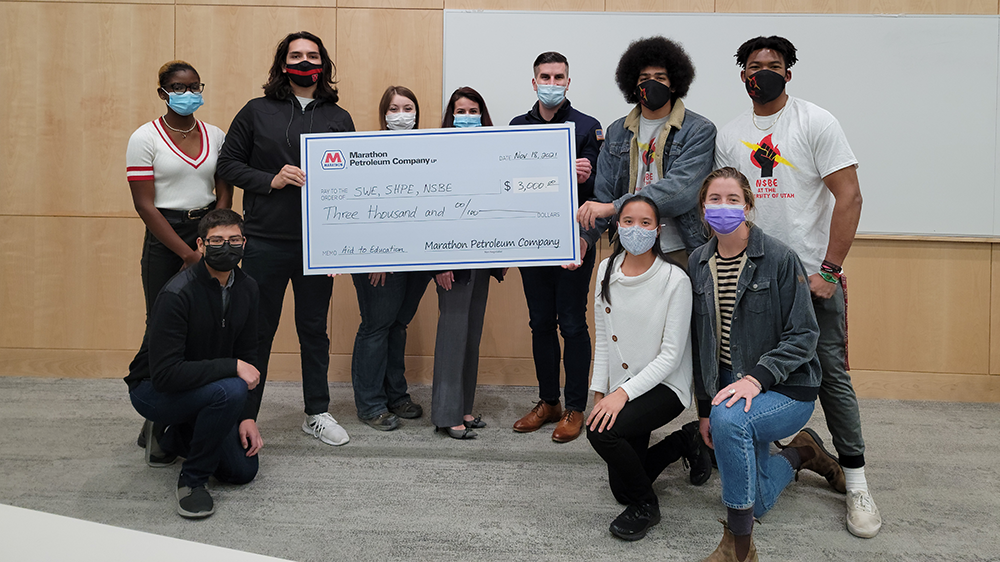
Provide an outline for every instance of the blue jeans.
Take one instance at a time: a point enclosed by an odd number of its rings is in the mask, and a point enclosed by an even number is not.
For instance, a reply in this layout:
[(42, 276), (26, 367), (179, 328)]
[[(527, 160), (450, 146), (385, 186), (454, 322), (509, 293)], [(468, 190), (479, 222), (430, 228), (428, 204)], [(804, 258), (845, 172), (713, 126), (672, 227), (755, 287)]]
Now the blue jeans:
[[(591, 246), (583, 258), (581, 267), (571, 271), (558, 266), (532, 267), (521, 267), (520, 271), (529, 315), (529, 324), (532, 334), (532, 350), (537, 379), (539, 383), (539, 398), (547, 402), (558, 402), (560, 398), (560, 358), (564, 364), (566, 376), (565, 385), (565, 407), (582, 413), (587, 405), (591, 354), (591, 342), (587, 319), (587, 303), (590, 297), (590, 281), (597, 249)], [(564, 341), (565, 351), (561, 350), (556, 330), (557, 324)]]
[(184, 457), (178, 484), (190, 487), (204, 485), (212, 474), (220, 481), (236, 484), (244, 484), (253, 480), (258, 470), (258, 456), (247, 457), (239, 439), (237, 424), (240, 420), (248, 390), (246, 382), (237, 377), (226, 378), (185, 392), (163, 393), (155, 390), (149, 380), (142, 381), (130, 394), (131, 402), (138, 413), (146, 419), (169, 426), (160, 442), (164, 451)]
[[(752, 401), (750, 412), (744, 412), (745, 402), (741, 400), (728, 409), (724, 403), (712, 407), (710, 416), (711, 430), (722, 486), (723, 503), (729, 508), (738, 509), (754, 508), (754, 514), (757, 518), (770, 510), (783, 490), (793, 478), (795, 472), (788, 461), (779, 455), (770, 455), (770, 442), (791, 436), (803, 428), (813, 412), (814, 402), (797, 401), (775, 391), (759, 394)], [(720, 387), (735, 381), (732, 372), (720, 365)]]
[(356, 291), (362, 320), (357, 332), (353, 349), (351, 373), (358, 416), (363, 419), (369, 419), (386, 412), (388, 408), (409, 400), (404, 372), (404, 364), (407, 325), (412, 319), (429, 280), (428, 275), (421, 272), (409, 273), (386, 273), (384, 285), (372, 286), (367, 274), (353, 274), (352, 278)]

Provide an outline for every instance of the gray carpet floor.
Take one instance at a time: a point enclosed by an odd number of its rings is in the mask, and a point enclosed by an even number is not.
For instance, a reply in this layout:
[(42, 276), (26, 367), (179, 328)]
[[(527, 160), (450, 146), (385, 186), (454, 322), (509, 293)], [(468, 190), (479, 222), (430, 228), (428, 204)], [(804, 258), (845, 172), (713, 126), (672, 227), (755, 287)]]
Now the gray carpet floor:
[[(258, 479), (244, 487), (213, 485), (217, 514), (203, 521), (187, 521), (176, 515), (173, 494), (179, 467), (147, 468), (135, 440), (141, 421), (130, 405), (121, 380), (70, 380), (0, 377), (0, 503), (298, 561), (355, 560), (699, 560), (714, 549), (722, 533), (716, 519), (725, 515), (717, 472), (703, 487), (692, 487), (681, 464), (670, 465), (655, 484), (664, 518), (643, 540), (631, 544), (613, 538), (606, 528), (621, 509), (607, 487), (605, 466), (584, 437), (566, 445), (553, 443), (546, 429), (533, 434), (514, 434), (509, 426), (534, 404), (536, 389), (525, 387), (479, 387), (476, 410), (489, 425), (475, 441), (456, 441), (434, 433), (428, 418), (406, 421), (399, 430), (383, 434), (357, 420), (350, 385), (332, 384), (332, 411), (350, 433), (352, 442), (342, 447), (325, 446), (301, 432), (301, 386), (291, 383), (269, 382), (259, 422), (265, 439)], [(761, 560), (953, 561), (958, 560), (1000, 560), (997, 515), (1000, 510), (1000, 405), (864, 400), (861, 405), (868, 450), (868, 480), (885, 522), (880, 536), (869, 540), (855, 538), (846, 531), (844, 497), (831, 490), (821, 477), (804, 471), (754, 530)], [(696, 416), (691, 409), (653, 436), (663, 436)], [(430, 387), (412, 387), (415, 401), (429, 407)], [(828, 437), (820, 408), (809, 424)], [(99, 553), (82, 553), (81, 559), (100, 560)]]

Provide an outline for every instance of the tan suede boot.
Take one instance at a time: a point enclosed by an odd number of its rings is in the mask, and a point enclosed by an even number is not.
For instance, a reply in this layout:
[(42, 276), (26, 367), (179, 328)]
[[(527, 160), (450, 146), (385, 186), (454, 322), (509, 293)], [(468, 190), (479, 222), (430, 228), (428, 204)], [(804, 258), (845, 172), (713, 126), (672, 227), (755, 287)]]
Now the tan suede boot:
[(700, 562), (758, 562), (757, 552), (751, 535), (750, 547), (746, 558), (741, 561), (737, 559), (735, 548), (735, 537), (730, 531), (727, 524), (723, 519), (717, 520), (723, 525), (724, 529), (723, 537), (715, 551), (705, 558)]

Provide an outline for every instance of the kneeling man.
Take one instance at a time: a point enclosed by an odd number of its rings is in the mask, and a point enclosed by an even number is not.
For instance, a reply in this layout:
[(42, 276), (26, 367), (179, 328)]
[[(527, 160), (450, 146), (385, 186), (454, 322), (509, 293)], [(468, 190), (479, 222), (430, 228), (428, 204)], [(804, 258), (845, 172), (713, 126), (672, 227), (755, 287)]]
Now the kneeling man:
[(147, 427), (146, 460), (151, 467), (170, 466), (178, 456), (184, 457), (176, 492), (178, 513), (185, 518), (204, 518), (214, 513), (214, 503), (206, 487), (209, 476), (234, 484), (247, 484), (257, 475), (259, 451), (263, 443), (255, 421), (260, 403), (259, 393), (254, 393), (260, 374), (255, 366), (257, 347), (258, 288), (256, 282), (237, 267), (245, 242), (242, 217), (229, 209), (216, 209), (206, 214), (199, 223), (197, 246), (204, 259), (174, 276), (156, 298), (149, 319), (148, 342), (131, 363), (126, 381), (134, 409), (152, 423)]

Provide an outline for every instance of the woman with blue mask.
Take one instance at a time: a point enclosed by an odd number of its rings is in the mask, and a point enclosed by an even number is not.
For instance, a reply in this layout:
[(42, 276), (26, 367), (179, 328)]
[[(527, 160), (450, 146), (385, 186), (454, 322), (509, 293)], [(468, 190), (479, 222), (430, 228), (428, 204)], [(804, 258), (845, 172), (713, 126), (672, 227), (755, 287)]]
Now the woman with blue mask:
[[(431, 277), (423, 271), (388, 273), (384, 272), (351, 274), (356, 292), (361, 320), (354, 342), (351, 365), (352, 384), (359, 418), (370, 427), (382, 431), (395, 430), (400, 424), (400, 418), (413, 419), (421, 417), (424, 409), (411, 400), (405, 376), (405, 350), (407, 326), (414, 316)], [(419, 106), (415, 94), (408, 88), (401, 86), (388, 86), (379, 102), (380, 130), (408, 130), (417, 128), (419, 123)]]
[(660, 230), (660, 217), (656, 203), (646, 196), (636, 195), (625, 202), (619, 213), (617, 241), (612, 255), (600, 264), (597, 277), (600, 281), (595, 293), (595, 351), (591, 386), (595, 404), (586, 421), (588, 438), (595, 450), (607, 463), (610, 487), (616, 500), (628, 507), (611, 523), (610, 532), (623, 540), (639, 540), (660, 520), (658, 500), (651, 484), (659, 473), (649, 467), (647, 451), (651, 433), (677, 417), (692, 401), (692, 350), (690, 336), (692, 296), (690, 281), (681, 267), (669, 259), (657, 242)]
[[(478, 435), (474, 430), (486, 427), (486, 423), (472, 414), (478, 375), (479, 350), (491, 276), (502, 282), (506, 269), (483, 269), (438, 272), (435, 276), (437, 287), (439, 311), (434, 359), (431, 418), (437, 430), (455, 439), (472, 439)], [(442, 128), (493, 126), (484, 99), (477, 91), (469, 87), (461, 87), (453, 93), (446, 107)]]
[(715, 449), (727, 515), (722, 542), (705, 561), (718, 562), (758, 560), (751, 536), (754, 518), (765, 515), (800, 468), (822, 473), (841, 470), (839, 464), (823, 449), (821, 440), (810, 430), (803, 431), (779, 454), (771, 455), (770, 443), (799, 433), (811, 416), (820, 386), (820, 364), (815, 352), (819, 331), (811, 299), (808, 278), (796, 253), (745, 218), (754, 209), (754, 196), (746, 176), (731, 167), (710, 172), (700, 188), (699, 200), (712, 237), (688, 258), (694, 297), (693, 314), (694, 376), (700, 431), (705, 443)]
[[(226, 135), (218, 128), (195, 119), (194, 113), (203, 103), (204, 86), (196, 70), (187, 62), (176, 60), (165, 64), (159, 69), (156, 93), (167, 107), (164, 115), (139, 127), (130, 137), (126, 153), (126, 172), (135, 209), (145, 225), (145, 235), (140, 263), (147, 318), (157, 295), (168, 280), (181, 270), (198, 262), (202, 256), (196, 248), (197, 226), (201, 217), (214, 208), (231, 208), (233, 188), (216, 175), (217, 158)], [(139, 437), (140, 447), (145, 445), (145, 433)]]

